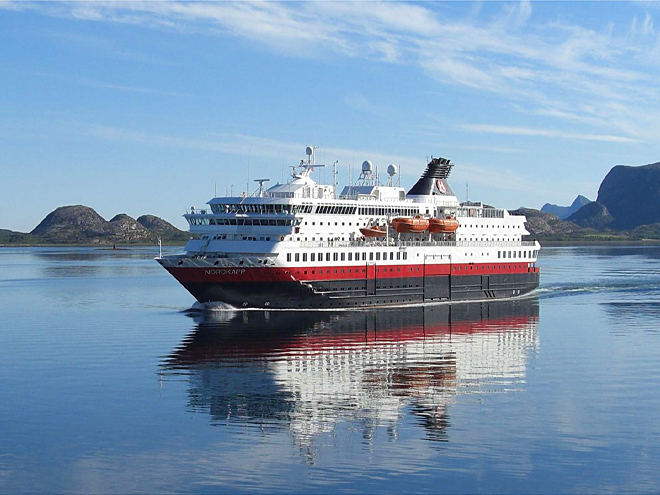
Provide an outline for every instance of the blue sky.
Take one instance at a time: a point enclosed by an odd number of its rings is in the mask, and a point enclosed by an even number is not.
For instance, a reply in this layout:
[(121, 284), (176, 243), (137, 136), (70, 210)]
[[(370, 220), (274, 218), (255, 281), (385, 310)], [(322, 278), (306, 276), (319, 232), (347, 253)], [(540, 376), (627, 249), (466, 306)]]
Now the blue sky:
[(470, 198), (509, 208), (525, 205), (539, 208), (545, 201), (568, 205), (578, 193), (595, 199), (600, 180), (616, 164), (638, 165), (660, 161), (660, 36), (655, 24), (660, 15), (660, 4), (643, 2), (387, 3), (363, 2), (248, 3), (0, 2), (0, 228), (29, 231), (56, 206), (74, 204), (90, 205), (107, 219), (123, 211), (134, 217), (151, 212), (184, 228), (183, 209), (200, 205), (232, 184), (235, 191), (246, 189), (248, 163), (251, 176), (281, 180), (283, 169), (303, 159), (305, 145), (318, 145), (317, 162), (339, 161), (340, 184), (348, 181), (348, 166), (370, 158), (383, 171), (390, 162), (402, 166), (402, 184), (409, 188), (423, 170), (428, 155), (450, 157), (456, 164), (450, 182), (462, 200), (468, 182)]

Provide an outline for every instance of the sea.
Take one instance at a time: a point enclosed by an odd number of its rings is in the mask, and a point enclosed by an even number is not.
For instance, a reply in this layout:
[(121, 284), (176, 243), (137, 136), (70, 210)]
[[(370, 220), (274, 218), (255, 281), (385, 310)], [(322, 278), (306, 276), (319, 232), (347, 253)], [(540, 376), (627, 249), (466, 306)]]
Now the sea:
[(0, 494), (66, 493), (504, 493), (660, 493), (660, 246), (545, 247), (540, 253), (541, 287), (528, 297), (503, 301), (341, 311), (256, 311), (217, 306), (200, 310), (191, 296), (154, 261), (158, 248), (0, 248)]

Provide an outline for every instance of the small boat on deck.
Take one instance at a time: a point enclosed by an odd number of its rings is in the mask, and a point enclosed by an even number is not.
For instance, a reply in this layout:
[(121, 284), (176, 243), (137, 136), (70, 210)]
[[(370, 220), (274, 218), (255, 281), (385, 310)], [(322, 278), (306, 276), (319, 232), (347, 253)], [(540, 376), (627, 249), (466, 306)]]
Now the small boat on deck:
[(444, 218), (431, 218), (429, 221), (429, 225), (428, 229), (430, 233), (446, 233), (455, 232), (459, 226), (459, 222), (455, 218), (451, 217)]
[(393, 219), (391, 223), (393, 227), (397, 232), (402, 233), (422, 233), (429, 228), (429, 220), (426, 219), (419, 215), (415, 215), (417, 216), (411, 218), (403, 217), (398, 217)]
[(373, 225), (373, 226), (361, 228), (359, 229), (362, 234), (366, 237), (383, 237), (387, 234), (385, 229), (377, 225)]

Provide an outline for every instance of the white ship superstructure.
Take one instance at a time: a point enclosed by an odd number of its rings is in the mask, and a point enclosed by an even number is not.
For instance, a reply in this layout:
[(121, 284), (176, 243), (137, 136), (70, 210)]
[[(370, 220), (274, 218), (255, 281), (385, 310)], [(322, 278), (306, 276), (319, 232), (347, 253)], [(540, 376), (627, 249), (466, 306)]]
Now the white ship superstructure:
[(315, 167), (312, 148), (308, 148), (308, 159), (293, 169), (291, 181), (265, 188), (266, 179), (259, 179), (259, 190), (251, 195), (212, 198), (205, 209), (191, 208), (185, 215), (194, 238), (185, 247), (186, 254), (159, 258), (159, 262), (201, 302), (220, 301), (240, 307), (287, 308), (310, 307), (345, 307), (415, 303), (436, 300), (488, 299), (521, 295), (538, 287), (539, 271), (535, 264), (540, 246), (537, 241), (525, 241), (525, 218), (478, 202), (460, 202), (447, 182), (453, 164), (445, 158), (432, 158), (422, 176), (408, 193), (395, 182), (397, 167), (388, 166), (389, 184), (382, 185), (370, 162), (364, 161), (359, 179), (336, 194), (334, 186), (318, 184), (311, 177)]

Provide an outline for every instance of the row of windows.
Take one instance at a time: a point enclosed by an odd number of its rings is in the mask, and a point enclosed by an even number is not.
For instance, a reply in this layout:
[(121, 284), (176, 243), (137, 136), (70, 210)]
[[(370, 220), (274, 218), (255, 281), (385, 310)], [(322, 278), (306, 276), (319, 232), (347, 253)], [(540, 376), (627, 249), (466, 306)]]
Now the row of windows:
[(191, 217), (187, 221), (192, 225), (237, 225), (241, 226), (245, 225), (252, 226), (295, 226), (300, 225), (301, 220), (297, 219), (267, 219), (235, 218), (224, 219), (222, 218), (217, 219), (211, 218)]
[(500, 226), (499, 224), (497, 225), (479, 224), (477, 225), (462, 225), (462, 227), (467, 228), (500, 228), (505, 229), (503, 228), (514, 229), (519, 229), (522, 227), (519, 225), (504, 225)]
[(406, 216), (411, 217), (420, 213), (419, 208), (395, 207), (380, 207), (376, 206), (374, 207), (359, 207), (359, 214), (362, 215), (392, 216)]
[(490, 218), (504, 218), (504, 210), (492, 208), (458, 208), (457, 212), (459, 216), (467, 217)]
[(536, 258), (538, 254), (538, 250), (528, 251), (517, 251), (498, 251), (498, 258)]
[(354, 205), (301, 205), (279, 204), (250, 204), (239, 203), (235, 204), (215, 204), (211, 205), (211, 209), (215, 214), (228, 213), (254, 213), (265, 214), (269, 213), (286, 214), (307, 213), (341, 215), (353, 215), (357, 213), (361, 215), (398, 216), (413, 216), (420, 213), (419, 208), (407, 207), (386, 207), (382, 206), (366, 207), (358, 207)]
[(311, 213), (314, 205), (301, 205), (279, 204), (253, 204), (239, 203), (237, 204), (215, 204), (211, 205), (211, 210), (215, 213), (251, 213), (266, 214), (270, 213), (281, 214)]
[(385, 261), (389, 259), (390, 261), (399, 260), (407, 260), (407, 252), (396, 251), (382, 252), (382, 259), (381, 252), (373, 252), (365, 252), (359, 253), (347, 252), (349, 253), (342, 252), (296, 253), (292, 258), (292, 253), (287, 253), (287, 262), (291, 262), (293, 258), (297, 262), (307, 262), (309, 254), (309, 262), (338, 261), (367, 261), (367, 253), (369, 261)]

